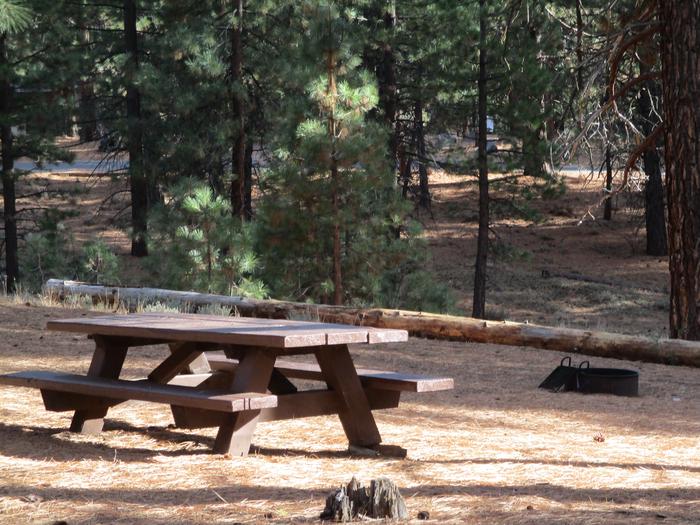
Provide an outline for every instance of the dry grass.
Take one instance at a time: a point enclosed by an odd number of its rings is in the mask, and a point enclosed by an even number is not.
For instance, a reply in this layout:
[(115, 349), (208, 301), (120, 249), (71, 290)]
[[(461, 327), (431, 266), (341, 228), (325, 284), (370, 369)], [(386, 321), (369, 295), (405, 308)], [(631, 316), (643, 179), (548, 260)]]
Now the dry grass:
[[(535, 388), (562, 356), (558, 353), (510, 347), (413, 340), (404, 344), (352, 349), (359, 364), (419, 373), (454, 375), (455, 391), (407, 396), (399, 409), (376, 413), (385, 443), (407, 447), (408, 459), (349, 457), (340, 423), (333, 417), (260, 424), (254, 440), (254, 452), (246, 458), (227, 458), (209, 453), (214, 430), (186, 431), (170, 428), (171, 418), (164, 406), (133, 402), (112, 409), (105, 432), (96, 437), (68, 433), (69, 414), (44, 412), (38, 391), (0, 387), (0, 521), (6, 523), (50, 523), (60, 519), (71, 523), (281, 523), (316, 521), (328, 491), (355, 476), (363, 480), (386, 475), (399, 484), (412, 516), (427, 509), (433, 522), (609, 524), (696, 523), (700, 522), (700, 383), (696, 369), (635, 363), (641, 374), (641, 398), (546, 393)], [(41, 368), (85, 372), (92, 350), (89, 340), (41, 330), (47, 318), (77, 316), (84, 311), (1, 303), (0, 372)], [(126, 360), (126, 375), (133, 378), (144, 374), (165, 349), (135, 348)], [(595, 366), (631, 366), (621, 362), (598, 359)]]

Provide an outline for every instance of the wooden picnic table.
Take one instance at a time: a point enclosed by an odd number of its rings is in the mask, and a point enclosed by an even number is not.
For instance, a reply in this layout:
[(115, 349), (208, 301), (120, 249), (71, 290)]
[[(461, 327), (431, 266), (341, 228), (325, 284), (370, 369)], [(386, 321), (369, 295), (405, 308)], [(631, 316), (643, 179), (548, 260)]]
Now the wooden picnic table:
[[(219, 427), (213, 451), (235, 455), (247, 455), (257, 421), (275, 420), (331, 414), (338, 414), (350, 445), (369, 448), (379, 446), (381, 438), (371, 410), (398, 406), (401, 391), (432, 391), (453, 388), (452, 379), (424, 377), (377, 370), (356, 370), (347, 345), (407, 341), (407, 331), (301, 321), (161, 313), (123, 314), (48, 321), (47, 329), (87, 334), (95, 343), (94, 355), (86, 375), (41, 371), (19, 372), (0, 376), (0, 384), (40, 388), (47, 410), (74, 411), (70, 430), (78, 432), (99, 432), (110, 407), (131, 399), (170, 404), (177, 426), (187, 428)], [(161, 343), (169, 346), (170, 354), (154, 367), (144, 380), (119, 379), (128, 350)], [(290, 379), (305, 379), (326, 383), (323, 389), (299, 390)], [(316, 358), (315, 365), (277, 358), (308, 353)]]

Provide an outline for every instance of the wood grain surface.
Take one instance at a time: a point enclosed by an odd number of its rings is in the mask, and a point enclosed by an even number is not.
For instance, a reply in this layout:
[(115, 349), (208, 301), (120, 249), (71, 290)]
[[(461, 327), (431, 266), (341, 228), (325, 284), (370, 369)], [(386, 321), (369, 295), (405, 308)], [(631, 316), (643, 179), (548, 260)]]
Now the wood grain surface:
[(281, 349), (333, 345), (408, 341), (408, 331), (316, 322), (186, 314), (144, 313), (141, 314), (113, 315), (54, 320), (47, 322), (47, 329), (106, 336), (144, 338), (167, 341), (207, 342), (236, 345), (262, 346)]

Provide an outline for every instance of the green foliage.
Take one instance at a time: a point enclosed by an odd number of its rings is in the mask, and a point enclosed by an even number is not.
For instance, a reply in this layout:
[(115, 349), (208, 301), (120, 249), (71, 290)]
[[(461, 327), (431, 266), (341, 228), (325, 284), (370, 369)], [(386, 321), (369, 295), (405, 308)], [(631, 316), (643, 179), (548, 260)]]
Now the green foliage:
[(259, 298), (267, 296), (266, 286), (254, 277), (258, 264), (258, 259), (253, 250), (253, 228), (231, 217), (230, 204), (208, 186), (193, 180), (185, 180), (173, 188), (168, 202), (153, 211), (151, 218), (152, 224), (151, 242), (155, 253), (148, 258), (148, 263), (155, 280), (161, 285), (178, 289), (190, 289), (213, 293), (237, 294)]
[(108, 284), (119, 284), (119, 261), (117, 257), (107, 245), (101, 240), (87, 242), (83, 247), (80, 258), (80, 279), (91, 283)]
[(182, 311), (181, 305), (178, 303), (163, 302), (158, 301), (154, 302), (141, 305), (136, 311), (143, 312), (171, 313), (181, 313)]
[(440, 299), (408, 290), (407, 286), (430, 281), (418, 265), (416, 234), (407, 229), (408, 202), (402, 200), (386, 155), (387, 131), (380, 123), (366, 117), (379, 101), (376, 83), (360, 66), (361, 40), (355, 39), (359, 29), (353, 11), (320, 3), (306, 2), (303, 9), (307, 17), (296, 65), (307, 80), (307, 88), (293, 104), (295, 112), (304, 107), (294, 133), (281, 137), (276, 149), (280, 153), (261, 183), (264, 195), (259, 205), (257, 238), (263, 273), (275, 297), (330, 302), (335, 290), (334, 255), (334, 232), (338, 231), (343, 302), (357, 305), (380, 304), (426, 306), (442, 310), (449, 301), (446, 292)]
[[(404, 165), (431, 158), (453, 173), (470, 173), (475, 166), (462, 142), (442, 157), (429, 144), (436, 134), (472, 134), (475, 129), (478, 16), (477, 2), (432, 1), (320, 0), (246, 2), (240, 19), (233, 4), (210, 0), (137, 2), (139, 65), (133, 72), (140, 112), (138, 122), (126, 122), (125, 86), (129, 78), (122, 4), (36, 0), (0, 0), (0, 33), (5, 33), (6, 62), (0, 67), (0, 81), (16, 90), (2, 121), (17, 130), (12, 159), (26, 156), (40, 162), (67, 156), (52, 141), (78, 120), (95, 118), (110, 137), (107, 144), (114, 153), (123, 152), (135, 129), (143, 140), (143, 169), (149, 183), (148, 202), (157, 203), (163, 188), (172, 187), (161, 207), (152, 212), (150, 269), (155, 285), (266, 297), (268, 282), (273, 295), (307, 301), (329, 301), (336, 289), (333, 259), (339, 244), (343, 297), (346, 304), (376, 304), (428, 310), (448, 310), (452, 301), (447, 289), (435, 283), (421, 254), (427, 250), (409, 219), (412, 209), (396, 188), (396, 165), (388, 157), (389, 133), (395, 133), (393, 146)], [(577, 102), (571, 80), (575, 53), (575, 6), (569, 2), (489, 2), (488, 8), (488, 114), (496, 120), (496, 131), (513, 149), (489, 153), (489, 166), (518, 172), (493, 182), (493, 217), (515, 216), (537, 221), (534, 200), (558, 196), (565, 186), (544, 169), (553, 152), (552, 138), (565, 131), (567, 114)], [(57, 218), (25, 238), (22, 263), (25, 279), (39, 283), (49, 276), (79, 277), (93, 281), (118, 281), (117, 260), (102, 243), (89, 243), (78, 256)], [(243, 120), (249, 149), (254, 147), (256, 216), (249, 225), (233, 220), (227, 196), (232, 176), (232, 149)], [(242, 19), (242, 77), (234, 79), (233, 27)], [(427, 151), (418, 147), (418, 122), (428, 138)], [(586, 39), (594, 39), (594, 27), (585, 27)], [(598, 2), (584, 10), (593, 19)], [(382, 103), (396, 94), (391, 111)], [(460, 213), (476, 214), (458, 201)]]
[(62, 227), (55, 232), (40, 231), (27, 234), (25, 241), (21, 246), (19, 254), (20, 266), (23, 271), (22, 287), (31, 292), (38, 292), (45, 281), (50, 278), (74, 278), (75, 269), (71, 264), (71, 254), (67, 247), (70, 239)]
[(75, 241), (65, 227), (62, 221), (67, 215), (56, 210), (48, 210), (38, 221), (38, 231), (28, 234), (20, 247), (20, 261), (23, 272), (22, 286), (30, 292), (37, 292), (49, 278), (76, 279), (95, 283), (112, 284), (118, 283), (120, 270), (118, 259), (111, 249), (101, 240), (88, 241), (80, 250), (76, 248)]
[(218, 304), (205, 304), (207, 305), (198, 306), (196, 310), (198, 314), (209, 315), (214, 315), (228, 317), (232, 315), (232, 308), (224, 305)]
[(10, 0), (0, 0), (0, 33), (14, 33), (25, 29), (30, 26), (33, 12), (21, 2)]
[(383, 276), (381, 294), (376, 302), (383, 307), (392, 308), (399, 308), (418, 311), (435, 312), (454, 312), (456, 300), (453, 291), (446, 285), (436, 281), (435, 276), (425, 269), (425, 262), (412, 259), (404, 262), (401, 266), (389, 269)]

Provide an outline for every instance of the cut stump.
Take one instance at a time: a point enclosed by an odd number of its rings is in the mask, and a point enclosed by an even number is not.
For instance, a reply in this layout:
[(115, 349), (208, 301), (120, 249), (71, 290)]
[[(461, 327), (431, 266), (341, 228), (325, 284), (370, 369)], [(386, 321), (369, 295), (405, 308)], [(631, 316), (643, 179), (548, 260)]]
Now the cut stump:
[(341, 487), (327, 496), (325, 508), (320, 517), (323, 520), (339, 522), (348, 522), (358, 517), (401, 519), (405, 519), (409, 516), (406, 506), (397, 486), (387, 478), (380, 478), (372, 480), (369, 487), (365, 487), (353, 477), (346, 487)]

